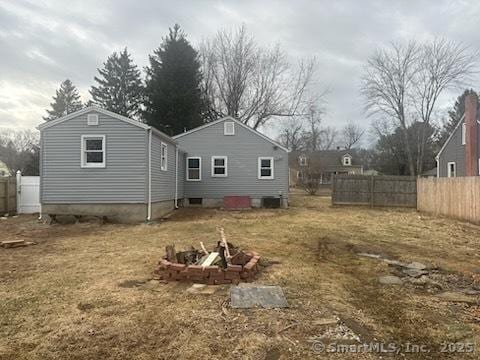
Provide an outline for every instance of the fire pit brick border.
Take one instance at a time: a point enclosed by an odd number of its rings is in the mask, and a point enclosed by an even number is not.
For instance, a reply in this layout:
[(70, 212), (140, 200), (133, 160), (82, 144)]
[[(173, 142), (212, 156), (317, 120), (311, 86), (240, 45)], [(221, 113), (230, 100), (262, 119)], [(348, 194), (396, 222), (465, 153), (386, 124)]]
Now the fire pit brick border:
[(233, 284), (237, 284), (242, 281), (247, 282), (253, 281), (259, 270), (259, 264), (260, 256), (255, 252), (247, 252), (252, 257), (244, 266), (240, 265), (233, 265), (229, 264), (226, 269), (216, 266), (187, 265), (178, 263), (173, 263), (163, 259), (159, 261), (158, 265), (153, 273), (158, 276), (160, 280), (171, 281), (180, 281), (200, 283), (204, 283), (210, 285)]

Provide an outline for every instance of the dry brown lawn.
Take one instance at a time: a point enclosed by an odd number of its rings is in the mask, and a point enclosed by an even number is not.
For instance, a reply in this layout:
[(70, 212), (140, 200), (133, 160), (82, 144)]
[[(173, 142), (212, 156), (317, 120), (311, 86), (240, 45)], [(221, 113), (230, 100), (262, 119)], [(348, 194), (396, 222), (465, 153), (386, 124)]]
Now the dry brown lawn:
[[(336, 338), (346, 326), (364, 342), (426, 344), (432, 352), (419, 354), (407, 354), (406, 358), (478, 358), (476, 354), (437, 353), (443, 342), (479, 342), (480, 307), (440, 300), (435, 294), (441, 291), (475, 286), (480, 266), (480, 227), (452, 220), (421, 215), (412, 210), (375, 209), (331, 206), (329, 198), (304, 196), (296, 194), (287, 210), (257, 210), (242, 212), (194, 209), (180, 209), (170, 220), (156, 224), (124, 225), (86, 223), (50, 226), (38, 223), (32, 215), (0, 221), (0, 240), (21, 239), (39, 242), (35, 246), (13, 249), (0, 249), (0, 359), (304, 359), (322, 357), (347, 359), (352, 358), (381, 358), (378, 353), (350, 354), (316, 354), (312, 349), (311, 338), (324, 336), (324, 341), (350, 342)], [(178, 250), (202, 242), (212, 246), (217, 239), (216, 225), (225, 226), (229, 241), (244, 248), (257, 251), (268, 261), (256, 283), (282, 285), (291, 308), (280, 310), (237, 310), (221, 305), (228, 301), (228, 287), (222, 287), (214, 295), (189, 295), (185, 291), (189, 284), (150, 282), (154, 266), (163, 255), (165, 245), (175, 243)], [(358, 256), (358, 252), (369, 252), (408, 262), (417, 261), (441, 268), (435, 276), (442, 289), (410, 285), (396, 286), (380, 285), (377, 278), (395, 271), (382, 261)], [(318, 320), (337, 316), (344, 325), (320, 325)], [(402, 354), (386, 358), (404, 358)]]

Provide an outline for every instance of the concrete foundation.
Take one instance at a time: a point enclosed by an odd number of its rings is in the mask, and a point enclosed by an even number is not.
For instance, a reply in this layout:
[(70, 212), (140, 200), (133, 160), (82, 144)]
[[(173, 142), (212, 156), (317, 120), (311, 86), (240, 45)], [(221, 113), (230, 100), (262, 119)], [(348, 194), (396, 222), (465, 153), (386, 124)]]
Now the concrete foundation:
[[(202, 201), (202, 205), (194, 204), (190, 204), (188, 199), (187, 197), (184, 201), (185, 208), (186, 207), (192, 207), (215, 208), (222, 208), (224, 204), (224, 202), (223, 198), (219, 199), (209, 198), (203, 198)], [(262, 207), (262, 199), (260, 198), (251, 198), (251, 207), (254, 208), (258, 208)], [(288, 199), (284, 198), (282, 200), (282, 208), (287, 208), (288, 206)]]
[[(62, 215), (93, 216), (106, 217), (108, 221), (122, 223), (134, 223), (146, 221), (147, 217), (147, 204), (42, 204), (42, 214), (62, 216)], [(174, 209), (174, 200), (170, 200), (160, 202), (152, 203), (152, 220), (162, 217)]]

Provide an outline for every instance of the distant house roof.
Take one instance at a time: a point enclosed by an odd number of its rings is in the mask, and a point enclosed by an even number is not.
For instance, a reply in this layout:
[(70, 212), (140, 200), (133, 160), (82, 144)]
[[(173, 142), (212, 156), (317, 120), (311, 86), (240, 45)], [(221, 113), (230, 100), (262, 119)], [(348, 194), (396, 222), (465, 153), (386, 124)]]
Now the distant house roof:
[(302, 151), (292, 151), (289, 155), (289, 168), (296, 168), (300, 167), (298, 160), (304, 154), (307, 158), (307, 164), (311, 167), (323, 170), (333, 169), (335, 167), (343, 167), (342, 158), (347, 155), (350, 155), (351, 159), (351, 166), (358, 167), (362, 166), (358, 158), (357, 151), (352, 149), (348, 150), (320, 150), (312, 152)]

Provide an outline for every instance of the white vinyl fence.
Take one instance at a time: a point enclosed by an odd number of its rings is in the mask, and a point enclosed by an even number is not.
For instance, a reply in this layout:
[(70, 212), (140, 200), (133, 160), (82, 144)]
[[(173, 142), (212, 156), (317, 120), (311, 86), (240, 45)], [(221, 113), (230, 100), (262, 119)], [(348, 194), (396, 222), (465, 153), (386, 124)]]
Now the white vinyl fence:
[(41, 207), (39, 199), (40, 189), (40, 176), (22, 176), (21, 172), (18, 170), (16, 179), (17, 187), (17, 213), (22, 214), (26, 214), (41, 213)]

